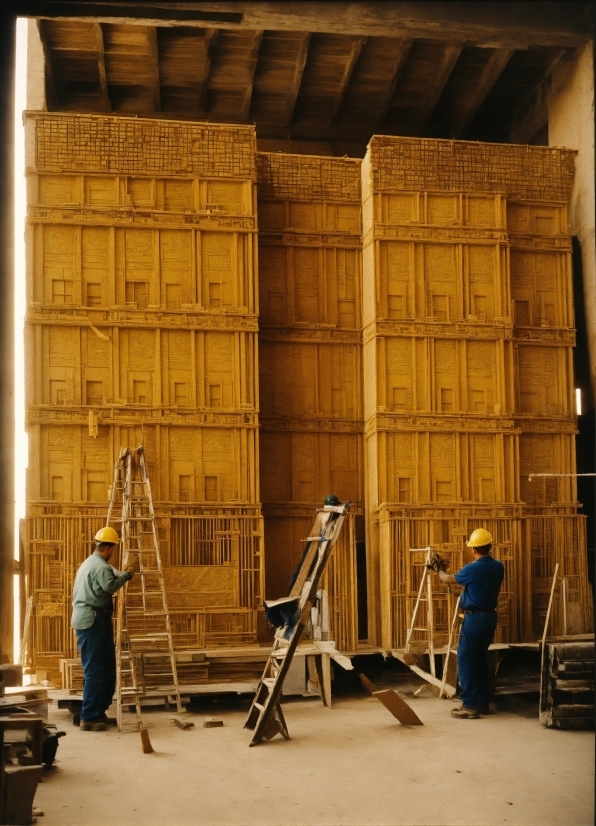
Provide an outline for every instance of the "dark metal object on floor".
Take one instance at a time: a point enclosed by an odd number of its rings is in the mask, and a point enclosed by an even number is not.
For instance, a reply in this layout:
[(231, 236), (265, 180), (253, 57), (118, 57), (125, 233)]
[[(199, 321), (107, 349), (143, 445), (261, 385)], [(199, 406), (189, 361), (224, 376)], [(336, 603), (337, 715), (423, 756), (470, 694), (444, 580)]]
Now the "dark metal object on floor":
[(4, 752), (5, 732), (13, 730), (28, 730), (31, 735), (30, 747), (31, 755), (31, 765), (5, 765), (3, 759), (0, 762), (0, 823), (15, 826), (33, 823), (32, 809), (35, 792), (42, 775), (42, 743), (44, 720), (40, 717), (22, 708), (3, 708), (3, 713), (0, 717), (0, 755)]
[(595, 682), (594, 678), (595, 656), (595, 641), (579, 641), (568, 638), (556, 640), (546, 641), (542, 661), (542, 674), (539, 719), (547, 728), (570, 729), (595, 729)]

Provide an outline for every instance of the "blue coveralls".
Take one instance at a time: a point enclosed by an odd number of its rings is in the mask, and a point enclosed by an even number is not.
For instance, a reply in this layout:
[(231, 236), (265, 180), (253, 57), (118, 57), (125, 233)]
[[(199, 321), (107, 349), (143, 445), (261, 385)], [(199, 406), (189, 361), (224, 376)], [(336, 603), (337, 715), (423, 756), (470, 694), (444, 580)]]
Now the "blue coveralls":
[(112, 595), (133, 577), (128, 571), (118, 572), (96, 551), (85, 560), (78, 570), (73, 589), (73, 609), (71, 625), (76, 631), (78, 648), (80, 652), (84, 675), (83, 701), (80, 720), (86, 722), (102, 720), (112, 701), (116, 682), (116, 664), (114, 638), (112, 622)]
[(456, 582), (464, 587), (460, 602), (460, 608), (465, 612), (460, 634), (457, 652), (457, 666), (461, 701), (466, 708), (476, 709), (487, 706), (490, 700), (488, 674), (487, 651), (493, 640), (497, 622), (496, 606), (499, 592), (504, 575), (504, 565), (489, 555), (485, 555), (465, 566), (454, 575)]

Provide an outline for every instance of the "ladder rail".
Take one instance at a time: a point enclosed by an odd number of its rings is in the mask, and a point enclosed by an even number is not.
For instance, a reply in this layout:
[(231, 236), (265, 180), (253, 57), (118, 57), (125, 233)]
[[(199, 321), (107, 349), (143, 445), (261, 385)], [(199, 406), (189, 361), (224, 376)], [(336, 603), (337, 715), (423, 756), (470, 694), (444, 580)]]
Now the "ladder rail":
[[(165, 612), (165, 622), (168, 641), (168, 646), (175, 690), (177, 708), (178, 714), (182, 711), (176, 663), (173, 647), (173, 641), (170, 618), (167, 601), (167, 597), (164, 584), (161, 560), (161, 555), (159, 549), (159, 540), (149, 477), (147, 470), (145, 453), (143, 447), (139, 448), (140, 459), (141, 477), (147, 490), (148, 505), (151, 521), (153, 539), (156, 556), (156, 565), (161, 589), (163, 609)], [(143, 586), (145, 586), (145, 579), (143, 576)]]
[[(416, 630), (415, 625), (419, 608), (422, 601), (424, 601), (422, 595), (426, 581), (428, 570), (425, 563), (414, 609), (409, 627), (407, 632), (404, 652), (407, 653), (409, 650), (411, 638), (413, 631)], [(431, 548), (428, 546), (422, 549), (410, 549), (410, 551), (417, 551), (422, 550), (426, 551), (426, 562), (428, 562), (430, 557)]]
[[(142, 696), (155, 691), (174, 697), (178, 713), (182, 710), (171, 627), (164, 582), (155, 513), (143, 447), (135, 449), (121, 449), (115, 472), (110, 504), (110, 516), (114, 510), (117, 491), (122, 489), (121, 518), (121, 539), (123, 567), (130, 563), (132, 555), (136, 555), (139, 568), (137, 588), (127, 588), (118, 594), (117, 629), (117, 709), (119, 730), (123, 730), (123, 707), (134, 705), (138, 727), (142, 726)], [(156, 667), (154, 660), (152, 673), (146, 658), (154, 654), (160, 664)], [(167, 677), (168, 685), (154, 686), (156, 678)], [(150, 535), (152, 540), (147, 547), (143, 545), (143, 535)], [(165, 668), (165, 661), (159, 659), (162, 654), (170, 664)], [(151, 523), (151, 531), (146, 530), (147, 523)], [(131, 627), (133, 617), (138, 619)]]
[[(250, 746), (258, 744), (263, 738), (268, 739), (280, 732), (287, 740), (289, 736), (280, 704), (284, 680), (303, 632), (309, 622), (320, 580), (332, 549), (340, 533), (349, 503), (339, 507), (328, 506), (318, 511), (309, 538), (311, 543), (305, 552), (296, 581), (290, 593), (290, 598), (298, 598), (297, 612), (298, 616), (291, 628), (291, 632), (287, 641), (283, 635), (286, 631), (279, 629), (244, 726), (254, 731)], [(276, 653), (284, 650), (283, 656), (275, 657)], [(315, 532), (315, 526), (318, 531), (318, 538)]]
[(456, 647), (459, 637), (458, 621), (459, 617), (459, 607), (461, 598), (461, 594), (459, 594), (456, 601), (455, 608), (450, 630), (444, 664), (440, 690), (438, 696), (442, 697), (446, 696), (446, 688), (450, 655)]

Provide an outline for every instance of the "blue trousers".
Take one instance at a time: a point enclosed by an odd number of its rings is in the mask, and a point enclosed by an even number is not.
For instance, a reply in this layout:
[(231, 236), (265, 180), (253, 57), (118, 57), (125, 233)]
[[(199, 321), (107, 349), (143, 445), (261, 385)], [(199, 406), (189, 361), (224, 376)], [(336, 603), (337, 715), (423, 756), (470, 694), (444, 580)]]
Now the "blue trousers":
[(457, 666), (461, 700), (466, 707), (476, 709), (489, 703), (490, 695), (487, 654), (488, 649), (493, 640), (497, 622), (497, 615), (495, 611), (488, 613), (466, 613), (462, 624), (457, 651)]
[(82, 630), (77, 630), (77, 644), (80, 652), (84, 675), (83, 701), (80, 720), (88, 722), (101, 718), (112, 703), (116, 682), (116, 663), (114, 637), (111, 616), (97, 612), (92, 627)]

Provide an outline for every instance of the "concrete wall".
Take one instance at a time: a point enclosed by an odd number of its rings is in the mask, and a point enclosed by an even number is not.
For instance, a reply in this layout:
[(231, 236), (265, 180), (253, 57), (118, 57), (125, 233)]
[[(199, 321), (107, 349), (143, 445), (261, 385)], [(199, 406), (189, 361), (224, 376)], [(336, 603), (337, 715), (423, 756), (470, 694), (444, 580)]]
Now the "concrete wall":
[(576, 171), (570, 209), (571, 233), (577, 236), (581, 245), (586, 319), (587, 326), (592, 398), (596, 399), (596, 266), (595, 233), (594, 80), (594, 44), (591, 42), (560, 62), (553, 73), (551, 90), (548, 102), (548, 123), (549, 145), (554, 146), (563, 146), (577, 150)]

